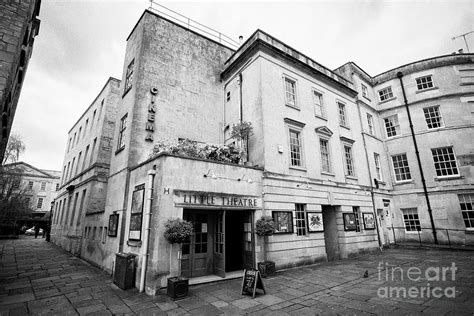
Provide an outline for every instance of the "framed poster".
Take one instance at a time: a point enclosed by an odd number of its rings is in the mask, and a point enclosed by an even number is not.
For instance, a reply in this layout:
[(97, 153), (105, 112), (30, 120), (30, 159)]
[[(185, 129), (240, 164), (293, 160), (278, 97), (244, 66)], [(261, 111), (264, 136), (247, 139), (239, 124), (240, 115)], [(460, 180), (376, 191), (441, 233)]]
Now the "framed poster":
[(141, 240), (142, 218), (143, 212), (144, 196), (145, 188), (143, 184), (136, 187), (132, 194), (131, 214), (130, 219), (129, 236), (129, 240), (137, 240), (135, 241)]
[(355, 214), (353, 213), (343, 213), (344, 226), (344, 230), (347, 231), (356, 231), (356, 225)]
[(364, 228), (367, 230), (371, 230), (375, 229), (375, 223), (374, 214), (372, 213), (363, 213)]
[(118, 223), (119, 218), (119, 214), (111, 214), (109, 217), (109, 222), (108, 226), (109, 228), (108, 232), (108, 236), (113, 237), (117, 237)]
[(324, 230), (323, 220), (322, 213), (318, 212), (319, 213), (313, 212), (308, 212), (307, 214), (308, 224), (308, 228), (309, 232), (323, 232)]
[(280, 211), (273, 211), (272, 214), (273, 220), (275, 224), (275, 234), (292, 233), (293, 233), (293, 225), (292, 212)]

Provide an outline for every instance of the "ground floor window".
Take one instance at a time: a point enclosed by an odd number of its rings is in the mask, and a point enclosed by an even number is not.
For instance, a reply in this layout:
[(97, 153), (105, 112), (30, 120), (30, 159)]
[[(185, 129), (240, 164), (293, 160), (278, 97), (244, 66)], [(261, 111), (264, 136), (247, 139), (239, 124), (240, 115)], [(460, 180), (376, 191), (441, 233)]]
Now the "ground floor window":
[(295, 204), (296, 225), (296, 232), (298, 236), (301, 236), (306, 235), (307, 231), (306, 214), (306, 204)]
[(421, 226), (418, 213), (416, 208), (410, 208), (406, 209), (401, 209), (401, 210), (403, 214), (404, 222), (406, 231), (421, 231)]
[(459, 200), (463, 218), (465, 225), (466, 228), (470, 229), (474, 229), (474, 211), (473, 207), (474, 201), (474, 194), (462, 194), (458, 195)]
[(358, 206), (352, 206), (353, 210), (355, 223), (355, 228), (356, 232), (360, 232), (361, 230), (360, 213), (360, 207)]

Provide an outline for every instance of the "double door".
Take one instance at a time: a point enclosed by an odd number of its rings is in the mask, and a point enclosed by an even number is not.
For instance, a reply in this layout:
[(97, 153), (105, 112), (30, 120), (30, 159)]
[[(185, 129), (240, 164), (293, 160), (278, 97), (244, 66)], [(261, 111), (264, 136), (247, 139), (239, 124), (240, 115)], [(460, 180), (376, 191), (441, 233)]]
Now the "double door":
[(194, 227), (193, 234), (189, 241), (183, 244), (182, 269), (183, 276), (192, 277), (196, 277), (213, 274), (224, 277), (227, 272), (254, 267), (254, 252), (253, 213), (250, 211), (227, 211), (223, 210), (215, 211), (191, 210), (185, 209), (183, 216), (184, 219), (192, 222)]

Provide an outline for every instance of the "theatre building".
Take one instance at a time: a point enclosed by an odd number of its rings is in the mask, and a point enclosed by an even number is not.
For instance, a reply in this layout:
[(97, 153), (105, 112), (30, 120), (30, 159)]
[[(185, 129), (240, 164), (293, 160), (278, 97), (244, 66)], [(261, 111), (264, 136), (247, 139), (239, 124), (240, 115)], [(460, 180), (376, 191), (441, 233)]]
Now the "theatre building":
[[(112, 99), (115, 118), (113, 133), (107, 146), (101, 145), (104, 170), (93, 179), (101, 179), (101, 185), (88, 187), (77, 207), (70, 203), (82, 182), (77, 171), (66, 171), (73, 154), (66, 154), (65, 172), (55, 219), (56, 240), (66, 240), (73, 230), (78, 255), (110, 272), (114, 271), (116, 254), (122, 252), (135, 254), (137, 263), (136, 286), (153, 294), (180, 270), (194, 282), (207, 279), (237, 276), (244, 268), (253, 267), (264, 258), (262, 240), (255, 234), (255, 222), (263, 215), (274, 217), (276, 231), (265, 246), (267, 259), (275, 262), (278, 269), (343, 258), (359, 253), (373, 251), (394, 241), (391, 219), (397, 219), (390, 159), (391, 152), (386, 151), (383, 120), (376, 102), (366, 101), (362, 96), (368, 92), (373, 100), (376, 94), (374, 79), (362, 71), (345, 71), (356, 64), (332, 71), (261, 30), (257, 30), (242, 44), (221, 43), (222, 36), (202, 35), (153, 11), (146, 9), (128, 37), (121, 81), (113, 81), (117, 86), (116, 98)], [(170, 245), (163, 236), (166, 220), (182, 218), (193, 222), (194, 230), (191, 240), (183, 246), (182, 260), (178, 260), (178, 247)], [(250, 122), (254, 129), (245, 145), (231, 136), (232, 127), (241, 122)], [(190, 151), (200, 148), (220, 156), (219, 161), (206, 159), (206, 154), (185, 154), (171, 149), (178, 140)], [(242, 159), (220, 159), (233, 146), (242, 147)], [(100, 132), (83, 136), (83, 145), (89, 144), (94, 136), (104, 140)], [(71, 131), (71, 137), (88, 115), (84, 115)], [(96, 197), (92, 211), (90, 195)]]

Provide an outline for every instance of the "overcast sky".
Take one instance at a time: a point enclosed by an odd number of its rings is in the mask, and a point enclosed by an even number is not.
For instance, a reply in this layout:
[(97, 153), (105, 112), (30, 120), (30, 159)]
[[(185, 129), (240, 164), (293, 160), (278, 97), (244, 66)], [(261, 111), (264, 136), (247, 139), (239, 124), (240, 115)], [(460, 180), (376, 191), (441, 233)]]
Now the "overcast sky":
[[(439, 55), (449, 54), (466, 46), (461, 38), (452, 41), (452, 37), (474, 30), (474, 1), (328, 1), (324, 1), (252, 2), (248, 1), (192, 2), (176, 1), (159, 3), (171, 9), (213, 28), (237, 40), (239, 35), (244, 35), (244, 40), (259, 28), (326, 66), (332, 69), (352, 60), (372, 76), (407, 63)], [(41, 23), (39, 35), (35, 40), (33, 51), (15, 116), (12, 132), (21, 135), (26, 145), (26, 153), (19, 159), (39, 168), (61, 170), (64, 156), (68, 131), (94, 99), (110, 76), (121, 79), (126, 39), (142, 13), (150, 4), (147, 0), (114, 1), (110, 0), (42, 0), (40, 15)], [(474, 52), (474, 33), (467, 36), (469, 48)]]

